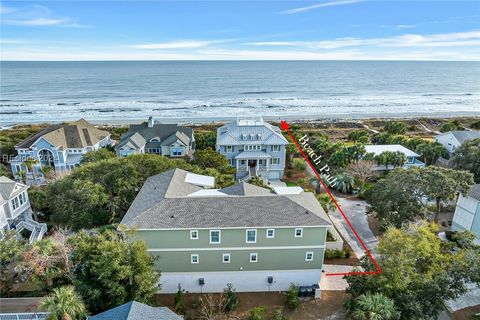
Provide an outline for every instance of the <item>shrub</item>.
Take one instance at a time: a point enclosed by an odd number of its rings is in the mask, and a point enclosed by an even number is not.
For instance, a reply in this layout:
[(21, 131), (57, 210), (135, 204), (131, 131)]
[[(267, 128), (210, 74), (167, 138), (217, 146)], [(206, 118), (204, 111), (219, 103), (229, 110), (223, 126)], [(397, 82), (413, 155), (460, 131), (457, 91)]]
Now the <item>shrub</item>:
[(306, 168), (306, 162), (302, 159), (298, 158), (294, 158), (292, 162), (292, 165), (293, 169), (300, 171), (304, 171)]
[(254, 307), (250, 312), (249, 320), (264, 320), (265, 318), (266, 308), (264, 307)]
[(184, 292), (179, 284), (179, 288), (175, 296), (174, 301), (174, 307), (175, 311), (179, 311), (184, 312), (185, 308), (185, 296)]
[(342, 258), (346, 255), (345, 254), (343, 250), (335, 249), (327, 249), (325, 252), (325, 259), (328, 260), (340, 258)]
[(288, 320), (288, 319), (284, 314), (283, 316), (282, 309), (278, 309), (274, 311), (271, 319), (274, 320)]
[(233, 311), (236, 307), (238, 305), (238, 301), (235, 290), (233, 287), (233, 286), (230, 282), (229, 284), (228, 282), (227, 287), (224, 291), (226, 295), (226, 310), (229, 311)]
[(298, 288), (299, 287), (294, 284), (291, 284), (286, 294), (286, 304), (291, 310), (295, 310), (298, 306), (299, 305)]

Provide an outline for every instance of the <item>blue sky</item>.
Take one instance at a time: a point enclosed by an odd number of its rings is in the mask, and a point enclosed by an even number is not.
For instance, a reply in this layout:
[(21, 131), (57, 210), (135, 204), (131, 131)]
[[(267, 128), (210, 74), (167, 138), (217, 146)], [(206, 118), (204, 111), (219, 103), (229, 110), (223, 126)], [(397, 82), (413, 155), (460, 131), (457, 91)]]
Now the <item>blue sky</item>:
[(0, 9), (1, 19), (1, 60), (257, 60), (312, 60), (344, 60), (480, 60), (480, 1), (373, 1), (351, 0), (325, 0), (321, 1), (268, 1), (264, 2), (246, 1), (179, 1), (175, 2), (161, 1), (47, 1), (2, 1)]

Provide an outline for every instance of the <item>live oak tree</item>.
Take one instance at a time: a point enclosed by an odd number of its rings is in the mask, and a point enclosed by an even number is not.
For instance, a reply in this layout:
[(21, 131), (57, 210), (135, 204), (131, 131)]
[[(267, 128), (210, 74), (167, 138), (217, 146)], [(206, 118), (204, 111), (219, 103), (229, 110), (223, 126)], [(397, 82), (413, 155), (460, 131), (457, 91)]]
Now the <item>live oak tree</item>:
[[(377, 248), (378, 255), (377, 260), (382, 270), (380, 274), (372, 276), (350, 276), (346, 277), (348, 284), (347, 292), (351, 294), (354, 300), (363, 295), (379, 293), (392, 300), (400, 314), (400, 319), (405, 320), (415, 319), (422, 320), (436, 318), (443, 309), (446, 300), (453, 299), (466, 292), (466, 284), (473, 281), (478, 284), (478, 279), (472, 273), (478, 270), (478, 263), (480, 255), (480, 249), (472, 244), (465, 248), (452, 248), (451, 243), (440, 239), (437, 234), (439, 230), (437, 225), (425, 223), (411, 224), (402, 229), (389, 228), (381, 239)], [(364, 257), (361, 264), (365, 271), (372, 271), (376, 268), (368, 258)], [(466, 256), (470, 256), (467, 260)]]
[(458, 169), (467, 170), (474, 174), (474, 178), (476, 183), (480, 183), (480, 137), (466, 142), (461, 145), (454, 153), (452, 161), (454, 168)]
[(356, 184), (362, 189), (367, 181), (371, 180), (376, 174), (374, 170), (375, 166), (375, 162), (370, 160), (360, 160), (357, 162), (353, 162), (347, 167), (347, 171), (350, 175), (354, 177)]
[(201, 150), (209, 148), (214, 149), (216, 144), (216, 132), (212, 131), (197, 131), (197, 129), (194, 133), (195, 138), (196, 150)]
[(97, 313), (132, 300), (148, 303), (158, 288), (159, 274), (153, 270), (154, 259), (147, 253), (145, 241), (135, 240), (125, 232), (111, 229), (87, 233), (83, 231), (69, 240), (74, 244), (74, 249), (72, 254), (75, 273), (75, 278), (73, 282), (77, 290), (82, 296), (90, 312)]
[(106, 148), (100, 148), (100, 149), (93, 151), (87, 153), (83, 155), (81, 160), (80, 163), (83, 164), (100, 161), (103, 160), (115, 158), (116, 156), (115, 152)]
[(433, 166), (429, 166), (420, 170), (421, 188), (423, 194), (428, 197), (435, 200), (436, 206), (435, 221), (438, 221), (438, 216), (441, 210), (441, 201), (454, 200), (459, 193), (465, 194), (469, 191), (470, 187), (473, 183), (473, 174), (467, 171), (449, 169)]
[(422, 193), (420, 188), (421, 182), (418, 168), (413, 168), (406, 170), (399, 168), (390, 172), (385, 178), (381, 179), (369, 189), (365, 191), (364, 196), (369, 205), (367, 209), (369, 214), (376, 213), (380, 228), (385, 229), (390, 225), (401, 227), (404, 222), (414, 221), (418, 218), (422, 218), (426, 216), (426, 211), (421, 201)]

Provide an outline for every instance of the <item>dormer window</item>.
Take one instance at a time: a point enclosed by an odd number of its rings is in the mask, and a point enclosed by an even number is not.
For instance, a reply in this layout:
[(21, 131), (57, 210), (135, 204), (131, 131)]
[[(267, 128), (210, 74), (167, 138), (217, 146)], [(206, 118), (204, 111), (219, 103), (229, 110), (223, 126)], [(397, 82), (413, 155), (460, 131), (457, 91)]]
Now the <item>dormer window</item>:
[(246, 140), (246, 135), (244, 134), (242, 134), (242, 140)]
[(254, 140), (254, 134), (250, 134), (250, 139), (253, 140)]
[(262, 139), (262, 135), (260, 134), (258, 134), (258, 139), (261, 140)]
[(159, 137), (155, 137), (151, 139), (150, 138), (150, 142), (160, 142), (161, 141)]

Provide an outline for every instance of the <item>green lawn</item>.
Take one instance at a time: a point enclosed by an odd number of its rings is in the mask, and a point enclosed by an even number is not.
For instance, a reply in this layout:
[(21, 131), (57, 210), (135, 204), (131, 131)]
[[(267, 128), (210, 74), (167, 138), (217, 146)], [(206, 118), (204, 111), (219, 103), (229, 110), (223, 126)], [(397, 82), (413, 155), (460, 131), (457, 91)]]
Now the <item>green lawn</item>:
[(299, 185), (293, 182), (287, 181), (285, 182), (288, 187), (292, 187), (297, 186)]

